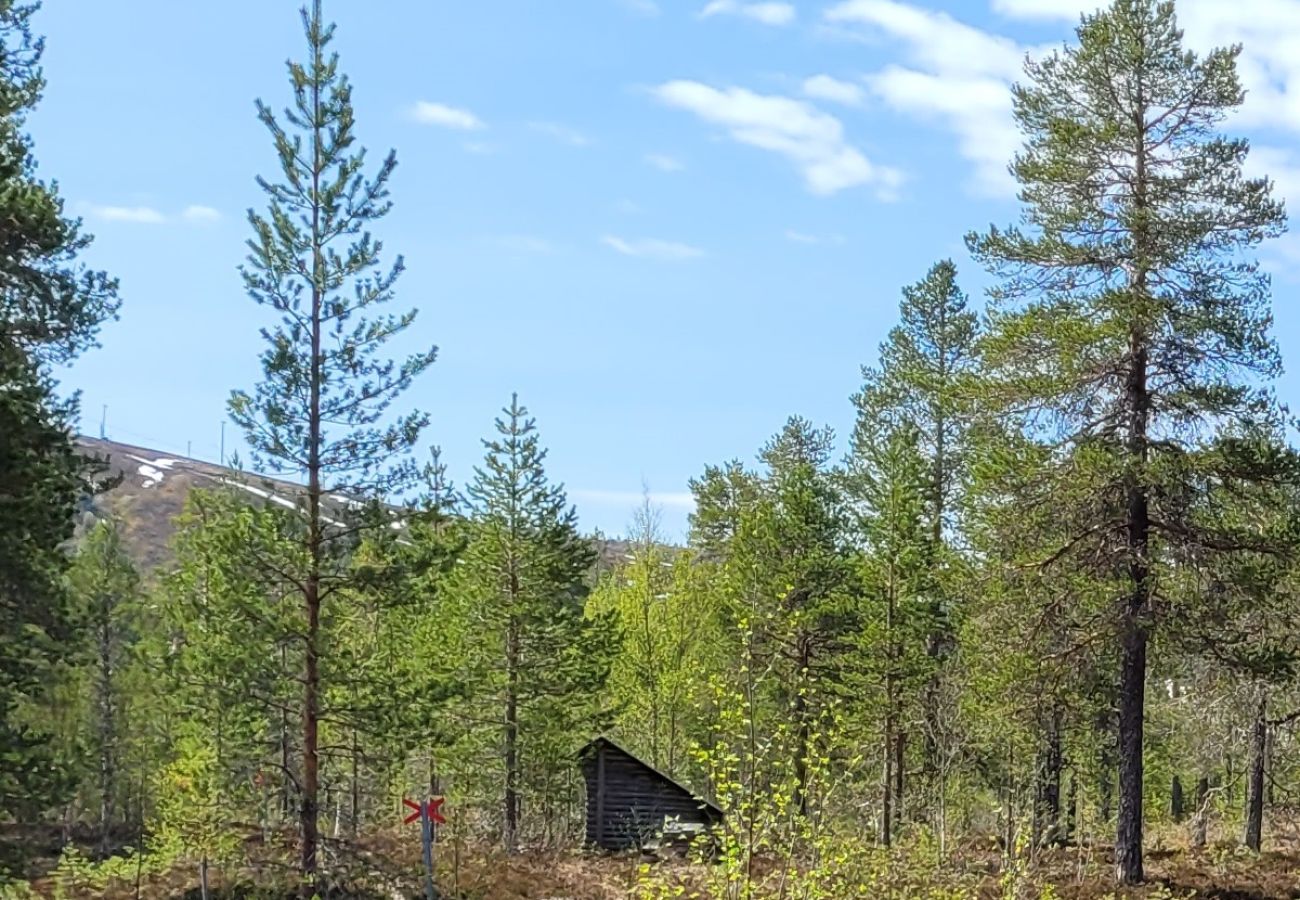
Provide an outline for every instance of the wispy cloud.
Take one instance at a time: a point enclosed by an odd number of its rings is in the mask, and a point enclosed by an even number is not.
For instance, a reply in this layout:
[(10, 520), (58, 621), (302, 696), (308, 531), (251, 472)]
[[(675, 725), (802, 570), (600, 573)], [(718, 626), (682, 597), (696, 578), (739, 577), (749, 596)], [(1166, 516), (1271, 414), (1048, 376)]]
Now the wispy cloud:
[(699, 258), (705, 255), (702, 249), (684, 243), (654, 239), (630, 239), (607, 235), (601, 238), (601, 243), (623, 255), (660, 261), (675, 262)]
[(221, 219), (221, 212), (213, 207), (202, 205), (192, 205), (185, 207), (179, 214), (171, 215), (151, 206), (129, 206), (86, 204), (81, 207), (85, 214), (90, 218), (104, 222), (150, 225), (159, 225), (178, 222), (190, 224), (202, 224), (215, 222)]
[(795, 20), (797, 13), (793, 5), (786, 2), (742, 2), (742, 0), (711, 0), (701, 11), (700, 16), (704, 18), (720, 15), (732, 15), (746, 18), (769, 26), (782, 26), (790, 24)]
[(911, 65), (892, 64), (869, 76), (867, 82), (873, 93), (900, 113), (940, 122), (956, 135), (959, 152), (974, 163), (976, 172), (974, 187), (978, 193), (1001, 196), (1013, 192), (1013, 183), (1005, 167), (1020, 145), (1020, 135), (1012, 117), (1009, 84), (1020, 75), (1027, 50), (1012, 40), (962, 23), (948, 14), (892, 0), (846, 0), (825, 11), (826, 20), (836, 26), (853, 29), (873, 38), (883, 36), (902, 48)]
[[(1242, 48), (1237, 67), (1248, 98), (1235, 119), (1240, 124), (1268, 129), (1283, 128), (1300, 134), (1300, 55), (1295, 51), (1300, 42), (1300, 0), (1178, 0), (1177, 13), (1189, 46), (1203, 52), (1212, 48), (1240, 44)], [(994, 8), (1008, 16), (1037, 19), (1049, 18), (1069, 23), (1077, 22), (1082, 14), (1095, 12), (1100, 4), (1092, 0), (994, 0)]]
[(86, 208), (87, 214), (92, 218), (107, 222), (113, 222), (143, 224), (163, 224), (168, 221), (167, 216), (155, 208), (144, 206), (133, 206), (91, 205)]
[(792, 242), (808, 245), (828, 245), (839, 246), (847, 242), (843, 235), (835, 234), (822, 235), (802, 232), (788, 228), (784, 233), (786, 239)]
[(485, 129), (486, 125), (479, 117), (469, 110), (435, 102), (419, 101), (410, 110), (411, 118), (417, 123), (462, 131), (473, 131)]
[(529, 122), (529, 127), (556, 140), (574, 147), (587, 147), (591, 142), (587, 136), (572, 128), (558, 123), (545, 121)]
[(681, 161), (671, 155), (656, 153), (649, 153), (644, 158), (646, 163), (664, 172), (671, 173), (681, 171), (686, 167)]
[[(900, 0), (841, 0), (823, 13), (826, 24), (878, 42), (881, 36), (902, 49), (906, 64), (890, 64), (867, 78), (871, 92), (902, 114), (937, 122), (955, 135), (959, 152), (974, 164), (976, 191), (1008, 197), (1015, 189), (1006, 164), (1021, 147), (1021, 137), (1012, 117), (1010, 85), (1022, 78), (1025, 56), (1041, 57), (1055, 46), (1025, 46), (1009, 37), (969, 25), (948, 14)], [(1237, 65), (1247, 96), (1234, 124), (1300, 133), (1300, 39), (1300, 0), (1178, 0), (1178, 16), (1189, 46), (1199, 51), (1239, 43), (1243, 49)], [(992, 9), (1006, 16), (1073, 24), (1102, 5), (1098, 0), (991, 0)], [(1300, 200), (1284, 186), (1279, 178), (1279, 189), (1294, 200)]]
[(850, 106), (860, 106), (865, 100), (865, 90), (859, 85), (822, 74), (807, 78), (802, 85), (803, 93), (809, 97)]
[[(1004, 15), (1021, 18), (1044, 19), (1058, 19), (1077, 21), (1083, 12), (1097, 9), (1101, 4), (1095, 2), (1091, 4), (1077, 0), (992, 0), (992, 7), (995, 11)], [(1223, 0), (1211, 0), (1211, 2), (1223, 2)]]
[(181, 216), (184, 220), (195, 223), (209, 223), (218, 221), (222, 218), (220, 211), (210, 206), (202, 205), (190, 205), (182, 212)]
[(894, 168), (874, 164), (846, 140), (841, 120), (802, 101), (778, 95), (762, 95), (737, 87), (717, 88), (694, 81), (670, 81), (652, 90), (654, 96), (665, 104), (689, 111), (705, 121), (725, 128), (733, 140), (776, 153), (789, 159), (800, 171), (809, 190), (816, 194), (827, 195), (858, 185), (872, 185), (882, 199), (892, 199), (903, 180), (901, 172)]
[(642, 492), (590, 489), (570, 490), (570, 495), (577, 501), (596, 504), (639, 507), (647, 498), (653, 506), (681, 509), (693, 509), (695, 505), (694, 496), (688, 492)]

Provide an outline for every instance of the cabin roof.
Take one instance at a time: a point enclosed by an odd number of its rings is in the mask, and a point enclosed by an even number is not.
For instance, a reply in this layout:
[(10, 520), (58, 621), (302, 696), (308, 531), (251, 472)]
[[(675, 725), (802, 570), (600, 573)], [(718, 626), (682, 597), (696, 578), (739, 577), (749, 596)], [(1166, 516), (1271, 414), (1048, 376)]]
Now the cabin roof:
[(585, 757), (594, 749), (603, 745), (626, 757), (669, 786), (683, 793), (717, 815), (720, 818), (724, 816), (723, 810), (715, 804), (700, 796), (682, 784), (640, 758), (606, 736), (598, 736), (582, 747), (577, 754), (580, 759)]

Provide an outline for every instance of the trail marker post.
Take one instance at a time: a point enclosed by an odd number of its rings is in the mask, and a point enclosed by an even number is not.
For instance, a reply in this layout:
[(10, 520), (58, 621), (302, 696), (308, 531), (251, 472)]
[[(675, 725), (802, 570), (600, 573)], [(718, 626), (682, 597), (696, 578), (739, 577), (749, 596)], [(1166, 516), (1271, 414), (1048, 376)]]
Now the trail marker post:
[(404, 818), (404, 824), (410, 824), (418, 819), (421, 823), (423, 857), (426, 879), (426, 900), (436, 900), (434, 878), (433, 845), (435, 841), (435, 824), (445, 824), (445, 819), (439, 811), (445, 800), (442, 796), (418, 803), (403, 797), (403, 806), (415, 811)]

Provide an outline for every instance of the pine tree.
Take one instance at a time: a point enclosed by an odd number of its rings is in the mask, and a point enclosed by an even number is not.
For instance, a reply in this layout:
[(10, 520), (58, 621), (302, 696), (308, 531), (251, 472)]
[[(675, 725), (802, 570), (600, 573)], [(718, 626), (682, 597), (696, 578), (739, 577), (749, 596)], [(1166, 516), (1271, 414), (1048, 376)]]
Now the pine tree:
[(984, 357), (991, 375), (982, 393), (1002, 414), (1072, 453), (1056, 471), (1056, 501), (1090, 505), (1095, 514), (1053, 560), (1064, 566), (1084, 556), (1103, 557), (1112, 565), (1108, 589), (1120, 596), (1114, 640), (1119, 652), (1119, 794), (1115, 875), (1122, 884), (1142, 881), (1144, 699), (1148, 649), (1157, 603), (1169, 586), (1168, 559), (1175, 548), (1212, 547), (1219, 542), (1183, 512), (1190, 485), (1222, 462), (1198, 452), (1216, 423), (1266, 416), (1269, 396), (1256, 385), (1278, 371), (1278, 353), (1268, 334), (1268, 280), (1244, 252), (1283, 229), (1284, 215), (1266, 180), (1245, 178), (1246, 141), (1222, 137), (1216, 129), (1245, 97), (1235, 71), (1239, 48), (1214, 50), (1201, 58), (1185, 49), (1172, 2), (1116, 0), (1110, 8), (1082, 19), (1076, 44), (1026, 66), (1027, 81), (1014, 91), (1014, 112), (1027, 144), (1011, 165), (1025, 206), (1023, 226), (969, 237), (970, 249), (998, 277)]
[(279, 325), (264, 331), (269, 346), (262, 356), (264, 379), (252, 394), (236, 391), (230, 401), (231, 416), (244, 430), (257, 466), (306, 476), (304, 541), (308, 564), (300, 584), (305, 652), (302, 676), (301, 868), (306, 898), (316, 889), (322, 688), (322, 615), (327, 602), (347, 584), (349, 573), (345, 555), (367, 526), (336, 527), (321, 507), (327, 494), (366, 499), (399, 497), (417, 473), (406, 458), (428, 418), (420, 412), (392, 415), (390, 406), (435, 359), (431, 348), (398, 362), (382, 357), (385, 344), (413, 324), (415, 312), (394, 315), (382, 312), (404, 267), (400, 256), (389, 269), (381, 265), (382, 244), (366, 229), (389, 212), (388, 182), (397, 160), (390, 152), (371, 178), (364, 175), (365, 150), (356, 149), (351, 87), (329, 50), (335, 27), (324, 22), (320, 0), (301, 12), (308, 50), (307, 62), (287, 64), (294, 97), (283, 127), (272, 110), (259, 101), (257, 114), (272, 136), (282, 170), (282, 181), (257, 180), (270, 199), (267, 215), (250, 212), (250, 256), (241, 271), (250, 297), (279, 314)]
[(502, 839), (508, 853), (520, 848), (522, 799), (526, 791), (540, 797), (553, 784), (525, 783), (525, 770), (557, 775), (580, 735), (603, 722), (600, 698), (618, 638), (610, 614), (591, 619), (584, 616), (588, 572), (595, 561), (595, 549), (578, 532), (576, 512), (569, 506), (562, 486), (549, 483), (536, 425), (515, 395), (496, 423), (498, 437), (484, 441), (487, 456), (466, 490), (471, 512), (471, 536), (464, 560), (466, 614), (476, 619), (474, 644), (491, 658), (477, 661), (484, 682), (479, 688), (480, 696), (496, 698), (501, 705)]
[(957, 630), (951, 620), (953, 601), (949, 588), (954, 576), (952, 541), (959, 536), (958, 521), (962, 486), (968, 475), (972, 403), (964, 390), (976, 366), (977, 320), (957, 282), (957, 269), (950, 259), (935, 264), (921, 281), (903, 289), (899, 322), (881, 346), (878, 367), (863, 367), (864, 388), (852, 398), (857, 409), (852, 455), (871, 452), (870, 444), (881, 437), (882, 429), (915, 428), (919, 448), (929, 468), (926, 515), (936, 570), (929, 596), (933, 629), (927, 640), (927, 651), (934, 661), (933, 672), (925, 693), (923, 775), (928, 782), (936, 779), (940, 750), (938, 737), (946, 730), (940, 722), (941, 670), (943, 660), (951, 654)]
[(55, 758), (47, 728), (27, 712), (40, 709), (53, 682), (50, 668), (78, 644), (62, 577), (68, 560), (61, 546), (72, 536), (75, 506), (82, 492), (87, 465), (73, 450), (72, 435), (77, 416), (76, 400), (61, 399), (49, 370), (52, 364), (66, 364), (94, 342), (99, 325), (117, 311), (116, 283), (105, 274), (87, 269), (76, 260), (91, 240), (80, 232), (79, 222), (63, 216), (63, 203), (54, 187), (38, 179), (32, 143), (24, 133), (26, 116), (39, 100), (44, 84), (40, 63), (44, 42), (33, 34), (31, 21), (40, 4), (0, 0), (0, 223), (0, 396), (0, 749), (0, 808), (20, 818), (33, 817), (60, 803), (73, 790), (66, 761)]
[(933, 548), (926, 520), (926, 504), (929, 493), (928, 467), (921, 453), (919, 431), (908, 422), (892, 429), (883, 425), (875, 439), (867, 440), (864, 431), (857, 435), (859, 442), (850, 474), (858, 507), (863, 547), (861, 562), (861, 630), (858, 635), (861, 663), (855, 668), (882, 697), (882, 798), (879, 837), (883, 846), (890, 846), (895, 826), (903, 819), (902, 800), (905, 784), (906, 737), (902, 727), (903, 713), (911, 695), (933, 669), (924, 649), (927, 637), (933, 630), (931, 603)]

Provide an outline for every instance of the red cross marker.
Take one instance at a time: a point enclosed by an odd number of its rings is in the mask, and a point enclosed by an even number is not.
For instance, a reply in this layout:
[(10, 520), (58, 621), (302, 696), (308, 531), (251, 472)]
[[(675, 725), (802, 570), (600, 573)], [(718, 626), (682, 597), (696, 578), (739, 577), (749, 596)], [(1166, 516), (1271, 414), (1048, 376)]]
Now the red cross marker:
[(421, 815), (421, 806), (410, 799), (403, 798), (403, 805), (411, 809), (415, 810), (415, 812), (405, 817), (402, 824), (409, 824), (418, 820)]
[(422, 803), (418, 803), (403, 797), (403, 805), (414, 811), (403, 820), (403, 824), (410, 824), (420, 819), (422, 814), (426, 813), (431, 822), (444, 825), (446, 821), (439, 811), (445, 800), (442, 796)]
[(427, 805), (427, 810), (429, 818), (436, 824), (445, 824), (446, 821), (439, 811), (445, 800), (444, 796), (430, 799)]

